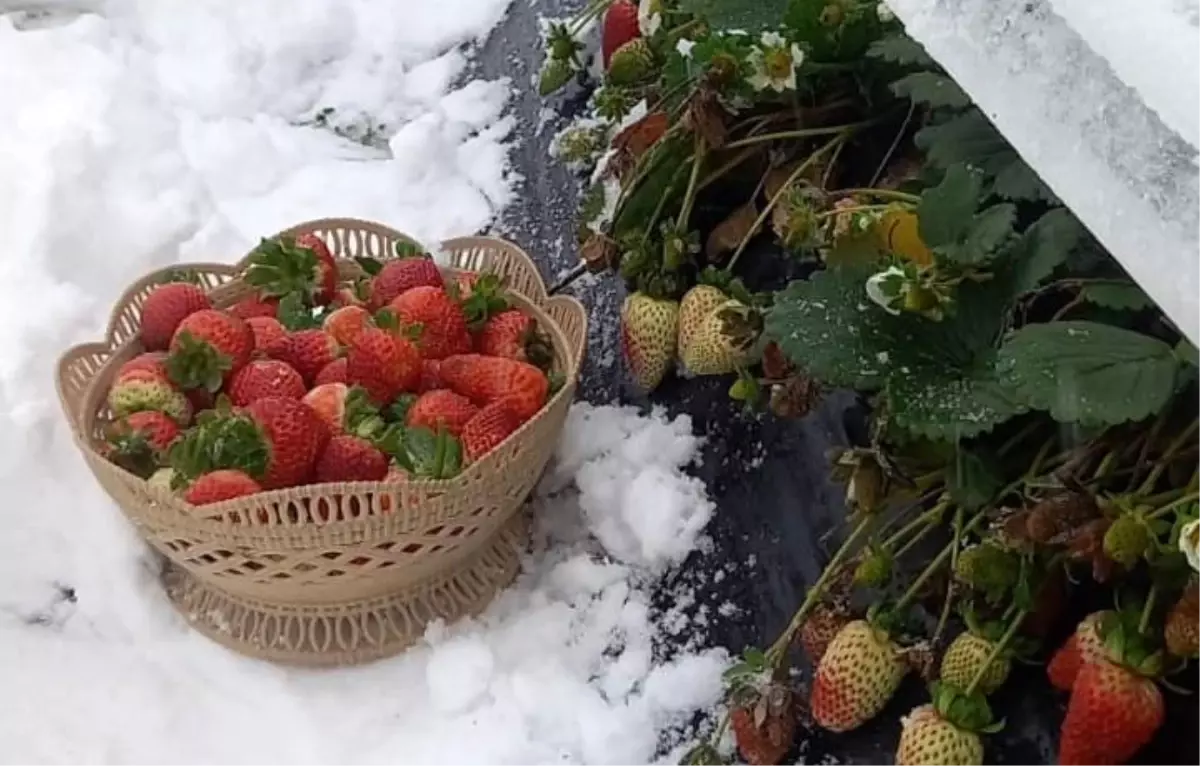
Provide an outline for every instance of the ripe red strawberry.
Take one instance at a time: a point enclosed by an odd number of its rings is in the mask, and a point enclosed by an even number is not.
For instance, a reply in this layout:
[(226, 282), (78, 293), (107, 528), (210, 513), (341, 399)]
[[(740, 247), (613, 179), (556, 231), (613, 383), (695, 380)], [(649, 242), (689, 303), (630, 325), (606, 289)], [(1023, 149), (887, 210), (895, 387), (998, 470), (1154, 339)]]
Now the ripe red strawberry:
[(405, 257), (387, 261), (372, 281), (368, 305), (371, 310), (377, 310), (390, 304), (395, 298), (414, 287), (423, 286), (444, 287), (444, 280), (440, 271), (430, 257), (422, 256)]
[(466, 424), (478, 412), (478, 408), (467, 398), (448, 390), (442, 389), (421, 394), (408, 410), (405, 423), (410, 427), (425, 427), (435, 432), (442, 426), (453, 436), (458, 437)]
[(1074, 684), (1061, 730), (1059, 764), (1117, 764), (1126, 762), (1150, 741), (1163, 722), (1165, 714), (1163, 697), (1154, 682), (1106, 659), (1102, 658), (1083, 665)]
[(266, 451), (266, 465), (259, 482), (264, 488), (271, 489), (298, 485), (309, 479), (318, 457), (330, 437), (329, 430), (311, 409), (300, 400), (273, 397), (256, 400), (244, 408), (245, 415), (257, 425), (261, 442)]
[(247, 318), (246, 323), (250, 327), (254, 337), (254, 348), (256, 353), (268, 355), (271, 349), (285, 342), (288, 333), (282, 324), (276, 319), (272, 317), (260, 317)]
[(607, 71), (613, 53), (624, 44), (641, 36), (638, 17), (638, 3), (631, 0), (616, 0), (608, 8), (604, 15), (601, 32), (601, 49), (603, 66)]
[(172, 382), (153, 369), (142, 368), (125, 372), (113, 384), (108, 393), (107, 402), (115, 417), (121, 418), (140, 411), (156, 411), (164, 413), (181, 425), (186, 425), (191, 419), (194, 410), (191, 402)]
[(333, 337), (321, 329), (308, 329), (290, 333), (285, 341), (270, 348), (269, 352), (272, 357), (286, 362), (298, 371), (307, 383), (314, 381), (318, 373), (337, 358), (341, 352), (341, 348)]
[(501, 400), (485, 406), (466, 422), (461, 431), (460, 439), (466, 463), (473, 463), (500, 444), (520, 427), (522, 422), (510, 409), (507, 402)]
[(1055, 653), (1047, 666), (1047, 675), (1052, 685), (1063, 691), (1070, 691), (1073, 687), (1081, 667), (1086, 664), (1103, 657), (1103, 641), (1099, 631), (1100, 622), (1113, 612), (1108, 610), (1090, 613), (1080, 622), (1075, 631)]
[(372, 325), (373, 321), (370, 313), (360, 306), (349, 305), (339, 308), (328, 315), (323, 324), (324, 330), (343, 346), (349, 346), (362, 330)]
[(549, 368), (553, 361), (553, 348), (548, 338), (540, 332), (533, 317), (516, 308), (503, 311), (489, 318), (478, 334), (476, 347), (479, 352), (486, 355), (503, 357), (531, 363), (543, 370)]
[(198, 311), (211, 308), (211, 301), (201, 288), (194, 284), (181, 282), (174, 282), (161, 285), (153, 289), (142, 306), (140, 336), (144, 348), (151, 351), (167, 349), (180, 323), (188, 316)]
[(359, 437), (346, 434), (340, 434), (332, 437), (322, 453), (316, 465), (316, 481), (321, 482), (382, 481), (388, 472), (388, 461), (384, 454), (369, 442)]
[(376, 403), (384, 406), (390, 403), (399, 393), (414, 390), (419, 382), (421, 371), (421, 358), (416, 346), (408, 340), (378, 328), (369, 328), (362, 332), (351, 347), (347, 356), (347, 381), (353, 385), (361, 385)]
[(451, 355), (471, 352), (472, 344), (465, 317), (460, 307), (441, 287), (419, 286), (406, 291), (387, 305), (405, 326), (420, 325), (420, 331), (416, 343), (424, 359), (442, 359)]
[(439, 376), (447, 387), (482, 406), (502, 399), (522, 422), (533, 416), (545, 403), (549, 389), (549, 382), (541, 370), (527, 363), (499, 357), (491, 357), (478, 354), (462, 354), (443, 359), (438, 372)]
[(268, 298), (255, 294), (239, 301), (228, 309), (228, 313), (246, 320), (253, 318), (276, 318), (278, 310), (278, 298)]
[(321, 369), (313, 380), (313, 386), (315, 387), (330, 383), (347, 383), (347, 361), (346, 357), (341, 357), (331, 362)]
[(351, 387), (339, 382), (334, 382), (316, 386), (304, 396), (303, 400), (328, 427), (332, 434), (346, 433), (369, 438), (383, 431), (384, 423), (377, 409), (371, 402), (365, 390), (360, 387)]
[(254, 347), (254, 334), (244, 320), (221, 311), (207, 309), (190, 314), (179, 325), (171, 341), (167, 368), (172, 380), (185, 389), (202, 388), (214, 393), (250, 360)]
[(118, 370), (114, 377), (114, 382), (120, 381), (126, 374), (136, 371), (150, 371), (165, 380), (170, 380), (166, 365), (167, 353), (160, 351), (143, 353), (124, 363)]
[(422, 393), (443, 388), (439, 373), (440, 365), (440, 360), (423, 359), (421, 375), (417, 391)]
[(893, 695), (904, 675), (906, 667), (890, 639), (864, 620), (856, 620), (847, 624), (830, 643), (817, 668), (812, 687), (810, 707), (814, 720), (825, 729), (836, 732), (843, 732), (856, 728), (877, 715)]
[(114, 463), (143, 478), (147, 478), (159, 468), (162, 455), (180, 435), (180, 429), (176, 422), (164, 413), (156, 411), (143, 411), (133, 413), (112, 424), (107, 433), (107, 455)]
[(284, 362), (271, 359), (253, 360), (233, 376), (228, 387), (228, 393), (234, 406), (245, 406), (256, 400), (271, 397), (302, 399), (308, 390), (300, 373)]
[(219, 469), (199, 476), (192, 484), (184, 495), (185, 501), (193, 505), (206, 505), (262, 492), (262, 487), (243, 471), (230, 469)]
[(292, 294), (299, 294), (312, 301), (313, 305), (325, 305), (333, 299), (337, 285), (337, 264), (325, 243), (314, 234), (309, 233), (293, 238), (263, 240), (249, 259), (244, 276), (245, 282), (258, 288), (264, 298), (277, 298)]

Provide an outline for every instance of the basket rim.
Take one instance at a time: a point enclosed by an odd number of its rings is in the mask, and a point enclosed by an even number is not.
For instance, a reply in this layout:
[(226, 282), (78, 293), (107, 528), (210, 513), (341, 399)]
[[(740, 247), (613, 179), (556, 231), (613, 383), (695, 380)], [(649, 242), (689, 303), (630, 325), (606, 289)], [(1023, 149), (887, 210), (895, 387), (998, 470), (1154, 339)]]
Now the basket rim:
[[(454, 491), (470, 476), (491, 469), (490, 462), (497, 455), (495, 451), (465, 468), (451, 479), (416, 479), (403, 482), (367, 481), (309, 484), (258, 492), (251, 496), (205, 505), (202, 515), (178, 495), (156, 487), (108, 460), (109, 467), (146, 485), (147, 492), (160, 503), (184, 513), (189, 523), (216, 531), (238, 530), (243, 537), (259, 529), (277, 534), (281, 527), (335, 529), (380, 518), (367, 515), (319, 523), (263, 524), (252, 518), (249, 526), (231, 521), (229, 511), (245, 508), (248, 501), (257, 504), (282, 503), (348, 494), (397, 494), (407, 486), (422, 491)], [(449, 238), (439, 243), (442, 251), (455, 252), (489, 243), (529, 261), (541, 295), (531, 296), (516, 290), (508, 291), (522, 307), (533, 310), (562, 352), (560, 362), (564, 367), (565, 381), (539, 411), (504, 441), (518, 439), (565, 397), (573, 397), (577, 387), (580, 362), (586, 342), (587, 311), (581, 302), (571, 296), (547, 296), (545, 285), (531, 258), (519, 246), (501, 238), (486, 235)], [(113, 360), (138, 342), (135, 337), (118, 344), (116, 337), (123, 310), (138, 292), (181, 270), (200, 270), (229, 278), (219, 285), (206, 289), (207, 293), (237, 283), (250, 253), (234, 263), (192, 262), (174, 264), (149, 271), (129, 285), (114, 304), (102, 339), (73, 344), (59, 356), (55, 380), (63, 412), (78, 446), (96, 459), (106, 460), (96, 448), (91, 434), (84, 431), (84, 411), (74, 412), (64, 386), (66, 363), (94, 349), (110, 357), (89, 379), (76, 404), (89, 401)], [(325, 218), (304, 222), (279, 232), (272, 237), (286, 236), (322, 228), (355, 228), (385, 232), (399, 240), (417, 243), (416, 239), (383, 225), (357, 218)], [(565, 305), (578, 314), (584, 328), (581, 348), (575, 349), (569, 337), (547, 309), (550, 303)], [(443, 273), (480, 273), (456, 267), (438, 264)], [(336, 257), (337, 262), (359, 268), (352, 258)]]

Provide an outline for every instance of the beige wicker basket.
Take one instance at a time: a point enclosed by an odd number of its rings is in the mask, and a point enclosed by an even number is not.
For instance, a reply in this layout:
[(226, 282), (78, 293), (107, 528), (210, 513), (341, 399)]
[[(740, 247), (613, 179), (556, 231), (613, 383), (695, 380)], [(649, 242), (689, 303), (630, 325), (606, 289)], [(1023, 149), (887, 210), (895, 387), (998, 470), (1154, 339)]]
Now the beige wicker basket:
[[(557, 368), (567, 382), (537, 415), (498, 448), (451, 480), (398, 483), (359, 482), (289, 488), (207, 506), (203, 517), (176, 496), (156, 489), (102, 457), (95, 447), (111, 417), (105, 402), (109, 382), (119, 365), (141, 352), (138, 337), (140, 308), (151, 288), (179, 267), (152, 273), (129, 288), (114, 310), (105, 341), (72, 347), (60, 360), (57, 385), (62, 404), (80, 450), (98, 481), (150, 544), (167, 558), (164, 581), (171, 600), (197, 629), (230, 648), (252, 656), (293, 664), (334, 665), (367, 661), (397, 653), (421, 637), (427, 622), (436, 618), (450, 620), (480, 611), (516, 575), (520, 545), (527, 536), (528, 522), (521, 509), (551, 455), (574, 394), (586, 338), (586, 313), (577, 299), (548, 296), (532, 260), (516, 246), (494, 238), (469, 237), (442, 243), (452, 262), (448, 271), (491, 271), (504, 275), (513, 302), (533, 315), (552, 339)], [(409, 238), (382, 225), (351, 219), (328, 219), (304, 223), (281, 234), (316, 233), (331, 247), (344, 277), (360, 273), (353, 256), (391, 257), (395, 243)], [(242, 265), (194, 264), (187, 266), (205, 283), (216, 306), (230, 305), (251, 291), (236, 278)]]

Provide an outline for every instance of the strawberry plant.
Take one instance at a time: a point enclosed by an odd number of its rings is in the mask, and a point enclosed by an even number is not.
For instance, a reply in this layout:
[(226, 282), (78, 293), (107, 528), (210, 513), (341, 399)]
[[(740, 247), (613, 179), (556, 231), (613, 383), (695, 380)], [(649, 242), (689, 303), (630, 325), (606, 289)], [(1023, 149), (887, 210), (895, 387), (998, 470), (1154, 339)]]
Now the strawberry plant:
[[(778, 417), (804, 417), (830, 389), (854, 389), (870, 407), (869, 438), (831, 457), (832, 475), (846, 484), (847, 530), (787, 628), (766, 651), (751, 650), (729, 678), (729, 713), (685, 760), (716, 763), (730, 727), (740, 756), (751, 763), (778, 763), (788, 756), (801, 694), (817, 726), (844, 732), (881, 713), (905, 677), (931, 684), (929, 700), (905, 717), (896, 762), (980, 763), (996, 721), (987, 698), (1008, 683), (1016, 664), (1047, 663), (1047, 683), (1070, 694), (1061, 758), (1120, 762), (1157, 735), (1175, 678), (1196, 657), (1196, 581), (1200, 558), (1196, 350), (1068, 211), (959, 87), (880, 3), (857, 0), (658, 0), (641, 3), (635, 32), (628, 3), (599, 0), (556, 29), (547, 61), (570, 55), (574, 80), (585, 83), (588, 20), (609, 14), (622, 42), (603, 55), (589, 113), (559, 135), (557, 157), (588, 177), (579, 216), (580, 273), (612, 272), (629, 290), (619, 325), (626, 366), (637, 387), (651, 393), (672, 375), (729, 376), (729, 397)], [(1075, 625), (1064, 624), (1065, 600), (1076, 592), (1109, 604)], [(789, 670), (796, 642), (805, 649), (813, 672), (799, 686)]]

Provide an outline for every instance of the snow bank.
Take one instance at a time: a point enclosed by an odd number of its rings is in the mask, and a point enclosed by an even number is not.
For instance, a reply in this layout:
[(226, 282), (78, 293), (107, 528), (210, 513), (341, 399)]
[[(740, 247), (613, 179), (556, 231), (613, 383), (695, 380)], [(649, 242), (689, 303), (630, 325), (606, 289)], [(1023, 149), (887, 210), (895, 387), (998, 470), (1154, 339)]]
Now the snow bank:
[(1200, 169), (1197, 162), (1200, 115), (1200, 5), (1194, 0), (1149, 0), (1134, 4), (1102, 0), (886, 0), (907, 28), (966, 90), (1020, 154), (1195, 344), (1200, 340)]
[(8, 762), (647, 762), (663, 736), (719, 697), (723, 653), (689, 652), (663, 657), (649, 595), (655, 574), (690, 551), (712, 509), (699, 484), (683, 474), (698, 446), (687, 421), (579, 404), (571, 415), (556, 469), (536, 502), (538, 545), (521, 578), (479, 620), (431, 628), (425, 644), (400, 657), (357, 669), (323, 672), (287, 670), (235, 656), (194, 633), (175, 615), (157, 587), (154, 561), (78, 459), (61, 419), (51, 383), (54, 361), (65, 345), (100, 334), (111, 304), (126, 284), (150, 268), (185, 260), (234, 261), (261, 236), (307, 217), (342, 215), (381, 219), (427, 240), (477, 231), (509, 200), (507, 82), (462, 81), (469, 50), (500, 18), (510, 0), (442, 0), (406, 14), (409, 5), (361, 0), (109, 1), (102, 13), (36, 23), (0, 15), (0, 227), (7, 234), (0, 266), (0, 522), (0, 760)]

